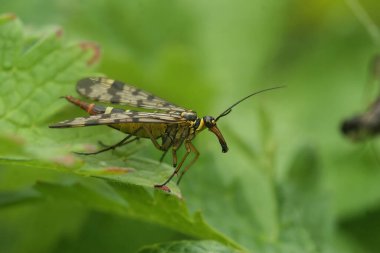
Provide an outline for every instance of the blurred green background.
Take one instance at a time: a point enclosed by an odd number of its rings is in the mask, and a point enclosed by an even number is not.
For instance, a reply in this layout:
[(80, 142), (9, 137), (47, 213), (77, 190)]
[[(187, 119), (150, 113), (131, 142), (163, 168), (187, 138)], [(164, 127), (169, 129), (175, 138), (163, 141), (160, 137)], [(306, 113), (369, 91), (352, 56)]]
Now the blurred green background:
[[(357, 18), (348, 3), (357, 1), (262, 1), (227, 1), (171, 0), (163, 1), (141, 0), (135, 1), (101, 0), (10, 1), (0, 0), (0, 13), (13, 12), (20, 18), (29, 33), (53, 26), (63, 28), (65, 41), (94, 41), (101, 47), (102, 57), (95, 71), (137, 86), (184, 107), (197, 111), (199, 115), (216, 116), (241, 97), (260, 89), (281, 85), (288, 87), (256, 96), (235, 108), (231, 114), (217, 122), (231, 150), (223, 155), (215, 136), (204, 132), (193, 142), (201, 154), (199, 160), (185, 177), (180, 186), (185, 203), (190, 212), (200, 211), (206, 223), (235, 242), (248, 252), (377, 252), (380, 247), (380, 151), (377, 140), (354, 144), (342, 136), (338, 128), (342, 120), (364, 110), (376, 93), (365, 94), (365, 88), (369, 81), (369, 62), (378, 51), (379, 42)], [(143, 246), (171, 241), (209, 239), (139, 218), (96, 210), (77, 201), (59, 200), (56, 196), (48, 202), (31, 202), (0, 206), (0, 252), (134, 252)], [(0, 165), (0, 189), (4, 192), (22, 190), (43, 178), (53, 177), (64, 183), (68, 174), (44, 169), (22, 171), (17, 166)], [(110, 129), (92, 132), (88, 129), (72, 130), (88, 136), (94, 144), (97, 140), (118, 139), (121, 135)], [(360, 2), (375, 24), (380, 24), (380, 1), (366, 0)], [(158, 160), (159, 154), (147, 140), (139, 155)], [(83, 114), (59, 100), (67, 118)], [(41, 129), (52, 135), (70, 135), (69, 131), (55, 132), (46, 128), (48, 122)], [(74, 83), (69, 88), (75, 96)]]

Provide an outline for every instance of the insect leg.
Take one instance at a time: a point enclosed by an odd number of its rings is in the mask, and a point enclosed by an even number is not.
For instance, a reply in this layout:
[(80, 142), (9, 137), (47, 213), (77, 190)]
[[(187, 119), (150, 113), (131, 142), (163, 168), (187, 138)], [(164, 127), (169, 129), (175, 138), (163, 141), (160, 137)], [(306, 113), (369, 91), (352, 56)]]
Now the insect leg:
[(159, 162), (160, 161), (161, 164), (168, 151), (167, 149), (165, 152), (164, 150), (164, 152), (160, 158)]
[(139, 139), (139, 137), (136, 137), (130, 140), (129, 139), (133, 136), (139, 131), (142, 129), (140, 128), (139, 128), (131, 134), (128, 135), (119, 142), (115, 144), (99, 150), (98, 151), (86, 153), (87, 152), (74, 152), (75, 154), (84, 155), (92, 155), (97, 154), (113, 149), (117, 148), (130, 143)]
[(156, 139), (153, 135), (148, 127), (143, 125), (144, 126), (142, 126), (144, 130), (145, 130), (152, 142), (156, 148), (163, 151), (168, 151), (166, 150), (162, 147), (163, 146), (159, 144)]
[(181, 173), (177, 181), (177, 184), (178, 186), (183, 176), (192, 165), (196, 162), (199, 157), (200, 153), (199, 152), (191, 142), (189, 142), (189, 147), (190, 145), (191, 151), (193, 151), (195, 153), (195, 157), (193, 159), (186, 167)]
[[(160, 159), (160, 161), (161, 163), (168, 150), (172, 144), (171, 143), (174, 141), (171, 141), (171, 142), (170, 145), (160, 145), (154, 137), (151, 132), (149, 128), (145, 126), (143, 126), (144, 129), (150, 138), (155, 147), (160, 150), (164, 151), (164, 152)], [(179, 146), (174, 146), (172, 150), (173, 163), (173, 167), (176, 167), (177, 163), (177, 159), (176, 150), (177, 150)], [(183, 142), (179, 143), (182, 144), (182, 143)]]
[(179, 128), (175, 134), (173, 140), (174, 144), (172, 146), (172, 157), (173, 167), (176, 167), (177, 165), (177, 151), (181, 146), (185, 139), (186, 139), (188, 131), (187, 132), (185, 128)]
[(128, 139), (130, 138), (134, 135), (130, 134), (124, 138), (119, 142), (115, 144), (99, 150), (94, 152), (74, 152), (75, 154), (82, 155), (92, 155), (101, 153), (109, 150), (114, 149), (121, 146), (128, 144), (139, 139), (139, 137), (136, 137), (130, 140)]
[(191, 149), (192, 144), (189, 142), (187, 141), (185, 142), (186, 152), (181, 161), (177, 167), (174, 171), (170, 176), (163, 184), (155, 185), (155, 187), (160, 188), (164, 186), (171, 181), (171, 180), (178, 172), (182, 166), (190, 152), (192, 151), (192, 147)]
[[(162, 149), (165, 150), (160, 159), (160, 163), (162, 162), (170, 147), (175, 146), (174, 142), (176, 133), (178, 128), (178, 124), (174, 124), (176, 125), (170, 125), (168, 126), (166, 131), (162, 137)], [(175, 162), (173, 158), (173, 167), (176, 167), (177, 161), (175, 158)], [(176, 157), (175, 153), (172, 157)]]
[(110, 147), (111, 146), (115, 146), (113, 145), (109, 145), (104, 143), (103, 141), (99, 140), (98, 143), (98, 145), (104, 148)]
[(172, 159), (173, 167), (176, 167), (177, 165), (177, 156), (176, 152), (177, 150), (174, 146), (172, 149)]
[[(173, 167), (176, 167), (177, 163), (177, 159), (176, 150), (173, 149), (172, 151), (172, 155), (173, 159), (172, 158), (173, 163)], [(169, 150), (165, 150), (161, 157), (160, 158), (160, 163), (162, 162), (168, 151)]]
[[(110, 145), (108, 145), (101, 141), (98, 141), (98, 143), (101, 147), (106, 148), (113, 146), (117, 145), (116, 144)], [(121, 143), (123, 144), (116, 146), (119, 147), (123, 146), (131, 142), (133, 141), (131, 140), (125, 143)], [(137, 137), (133, 140), (138, 140), (141, 138)]]
[(173, 167), (176, 167), (177, 165), (177, 155), (176, 151), (180, 148), (185, 138), (186, 137), (183, 137), (177, 141), (172, 147), (172, 157)]

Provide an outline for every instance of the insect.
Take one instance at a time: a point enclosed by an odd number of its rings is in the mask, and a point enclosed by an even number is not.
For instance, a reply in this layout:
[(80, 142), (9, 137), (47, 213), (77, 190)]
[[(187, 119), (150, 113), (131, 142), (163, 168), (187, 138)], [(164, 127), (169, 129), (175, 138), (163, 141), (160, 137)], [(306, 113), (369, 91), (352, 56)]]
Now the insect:
[[(380, 133), (380, 95), (372, 103), (365, 112), (361, 113), (343, 121), (341, 128), (342, 133), (351, 139), (355, 141), (359, 141), (367, 139), (375, 136)], [(370, 65), (370, 74), (373, 81), (380, 80), (380, 55), (376, 55), (373, 59)]]
[[(77, 93), (95, 101), (106, 102), (113, 104), (126, 105), (139, 108), (146, 109), (146, 111), (123, 110), (123, 109), (111, 107), (105, 107), (92, 103), (90, 104), (70, 96), (64, 96), (68, 101), (88, 112), (91, 115), (87, 117), (80, 117), (60, 122), (49, 126), (51, 128), (61, 128), (80, 127), (102, 125), (106, 125), (127, 134), (127, 136), (119, 142), (113, 145), (92, 153), (81, 153), (84, 154), (97, 154), (127, 144), (140, 138), (149, 138), (156, 148), (164, 152), (161, 158), (171, 149), (172, 155), (172, 162), (174, 169), (173, 173), (161, 184), (154, 185), (155, 187), (164, 188), (180, 170), (188, 156), (191, 152), (195, 154), (193, 158), (181, 172), (177, 181), (177, 185), (181, 181), (182, 177), (195, 162), (198, 158), (200, 154), (192, 143), (197, 134), (207, 128), (210, 131), (215, 134), (221, 146), (223, 154), (229, 150), (226, 142), (216, 123), (221, 118), (229, 114), (234, 107), (243, 101), (256, 94), (283, 87), (274, 87), (262, 90), (251, 94), (241, 99), (229, 107), (215, 118), (210, 116), (198, 117), (195, 111), (189, 110), (166, 101), (152, 94), (122, 82), (103, 77), (90, 77), (79, 80), (77, 84)], [(183, 145), (185, 146), (186, 152), (177, 165), (177, 150)]]

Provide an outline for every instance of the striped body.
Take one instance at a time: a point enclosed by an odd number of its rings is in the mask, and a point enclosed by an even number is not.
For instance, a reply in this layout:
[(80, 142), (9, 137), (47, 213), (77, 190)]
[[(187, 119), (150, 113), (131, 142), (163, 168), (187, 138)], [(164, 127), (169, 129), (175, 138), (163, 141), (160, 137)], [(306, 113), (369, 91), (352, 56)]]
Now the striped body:
[[(109, 124), (108, 126), (118, 130), (122, 132), (136, 136), (140, 138), (150, 138), (152, 135), (154, 139), (162, 139), (160, 150), (166, 151), (172, 147), (179, 148), (185, 140), (190, 141), (195, 138), (196, 132), (204, 129), (203, 119), (192, 116), (196, 120), (192, 121), (191, 120), (178, 123), (171, 123), (167, 124), (163, 123), (139, 123), (137, 119), (136, 122), (130, 123)], [(120, 113), (125, 113), (132, 112), (129, 110), (125, 110), (118, 108), (110, 107), (105, 107), (100, 105), (90, 104), (70, 96), (64, 97), (70, 102), (84, 110), (91, 115), (108, 115)]]
[[(49, 126), (52, 128), (61, 128), (80, 127), (102, 125), (106, 125), (127, 134), (123, 140), (116, 144), (99, 151), (91, 153), (81, 153), (84, 154), (97, 154), (129, 143), (139, 138), (146, 138), (150, 139), (156, 148), (166, 153), (170, 148), (172, 152), (172, 162), (175, 169), (171, 175), (163, 184), (155, 185), (157, 187), (163, 188), (179, 171), (190, 153), (196, 154), (193, 158), (182, 171), (177, 182), (178, 184), (184, 174), (189, 168), (199, 157), (199, 153), (195, 147), (191, 142), (200, 131), (207, 129), (216, 135), (222, 148), (222, 152), (228, 152), (228, 147), (221, 133), (215, 124), (217, 120), (231, 112), (231, 108), (254, 94), (246, 97), (229, 108), (215, 119), (210, 116), (206, 116), (199, 118), (195, 112), (176, 105), (169, 102), (150, 93), (122, 82), (103, 77), (89, 77), (78, 81), (77, 86), (78, 93), (86, 97), (95, 101), (106, 102), (113, 104), (126, 105), (139, 108), (147, 109), (148, 111), (123, 110), (118, 108), (110, 107), (106, 107), (92, 103), (90, 104), (70, 96), (65, 97), (68, 101), (81, 108), (91, 115), (87, 117), (80, 117), (60, 122)], [(180, 161), (178, 165), (176, 152), (182, 145), (184, 144), (186, 152)], [(156, 110), (150, 113), (149, 110)], [(131, 136), (135, 136), (134, 138), (130, 139)], [(157, 140), (161, 140), (159, 144)]]

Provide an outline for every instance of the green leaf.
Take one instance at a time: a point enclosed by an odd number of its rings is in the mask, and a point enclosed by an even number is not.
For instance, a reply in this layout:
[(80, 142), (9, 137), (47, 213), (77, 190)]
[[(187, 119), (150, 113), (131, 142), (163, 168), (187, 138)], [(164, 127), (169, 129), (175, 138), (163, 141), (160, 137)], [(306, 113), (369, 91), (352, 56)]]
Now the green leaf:
[(174, 242), (154, 245), (145, 247), (137, 252), (140, 253), (179, 253), (183, 252), (202, 253), (207, 253), (211, 252), (216, 253), (236, 253), (241, 252), (230, 248), (229, 248), (217, 242), (213, 241), (182, 241), (178, 242)]
[[(1, 138), (16, 148), (0, 150), (0, 171), (5, 173), (16, 168), (37, 170), (45, 169), (58, 171), (56, 176), (47, 180), (39, 180), (30, 187), (12, 191), (4, 191), (1, 195), (0, 205), (15, 208), (19, 205), (26, 205), (30, 199), (45, 201), (58, 201), (63, 205), (83, 205), (87, 208), (159, 224), (195, 238), (216, 240), (235, 248), (242, 248), (237, 243), (214, 229), (206, 223), (199, 212), (193, 214), (189, 213), (178, 188), (174, 183), (168, 184), (172, 192), (168, 193), (154, 188), (154, 185), (166, 179), (173, 171), (172, 166), (140, 157), (136, 154), (141, 148), (140, 144), (130, 145), (129, 155), (118, 151), (93, 157), (77, 156), (70, 152), (74, 149), (88, 150), (86, 141), (95, 139), (88, 138), (88, 132), (94, 130), (75, 131), (71, 133), (47, 128), (48, 123), (58, 117), (54, 116), (67, 101), (56, 99), (61, 95), (73, 92), (76, 81), (90, 71), (90, 67), (99, 50), (90, 43), (71, 43), (64, 40), (60, 29), (49, 30), (41, 34), (26, 34), (20, 20), (12, 16), (3, 16), (0, 20), (5, 20), (0, 27), (0, 35), (6, 39), (1, 41), (1, 46), (11, 53), (3, 55), (3, 67), (0, 78), (1, 87), (0, 92), (3, 98), (4, 112), (1, 116), (2, 125), (0, 129), (3, 134)], [(103, 133), (104, 137), (113, 130), (104, 127)], [(69, 144), (75, 139), (76, 145)], [(93, 177), (98, 179), (88, 179)]]
[[(146, 221), (156, 223), (196, 238), (209, 239), (217, 240), (225, 244), (236, 248), (240, 248), (240, 246), (228, 238), (219, 233), (207, 224), (200, 213), (190, 214), (184, 202), (175, 195), (166, 193), (159, 190), (153, 190), (152, 185), (143, 187), (133, 182), (133, 179), (124, 180), (125, 176), (99, 176), (98, 172), (93, 175), (86, 171), (86, 175), (88, 175), (106, 179), (105, 180), (83, 179), (75, 178), (67, 179), (62, 182), (46, 182), (40, 181), (32, 188), (40, 194), (39, 198), (58, 199), (64, 201), (78, 203), (82, 203), (91, 208), (100, 211), (123, 215), (137, 219)], [(0, 165), (16, 166), (38, 168), (48, 168), (49, 164), (33, 161), (0, 160)], [(65, 171), (63, 166), (57, 166), (50, 165), (50, 168), (54, 168), (58, 170)], [(81, 170), (77, 174), (85, 176)]]
[(76, 80), (88, 71), (88, 61), (93, 53), (83, 49), (79, 44), (64, 44), (60, 29), (57, 29), (45, 32), (42, 36), (33, 39), (25, 36), (20, 20), (16, 19), (12, 19), (2, 24), (0, 31), (2, 54), (0, 61), (2, 68), (0, 79), (1, 83), (2, 110), (0, 116), (3, 123), (1, 127), (2, 130), (17, 129), (29, 129), (37, 126), (41, 126), (47, 118), (57, 111), (58, 97), (73, 89), (72, 85), (74, 84)]
[[(302, 1), (234, 1), (222, 0), (217, 3), (203, 1), (127, 1), (119, 0), (49, 1), (31, 0), (27, 1), (1, 1), (1, 10), (14, 12), (28, 22), (25, 27), (14, 15), (1, 16), (0, 26), (6, 37), (0, 39), (0, 158), (0, 252), (132, 252), (144, 245), (175, 242), (180, 240), (209, 239), (227, 244), (234, 243), (252, 252), (377, 252), (378, 205), (380, 197), (380, 176), (377, 139), (365, 144), (351, 143), (338, 132), (342, 120), (364, 110), (372, 102), (362, 98), (368, 70), (368, 62), (378, 50), (377, 42), (373, 43), (364, 28), (343, 1), (311, 1), (306, 9)], [(205, 131), (193, 142), (202, 155), (182, 181), (181, 191), (172, 183), (170, 194), (153, 189), (152, 184), (161, 182), (173, 171), (170, 165), (156, 163), (161, 154), (144, 141), (95, 157), (75, 156), (71, 151), (95, 151), (99, 140), (109, 145), (121, 140), (124, 135), (106, 127), (59, 130), (47, 129), (48, 124), (86, 114), (58, 97), (65, 95), (75, 95), (75, 80), (90, 74), (89, 62), (99, 53), (89, 44), (77, 43), (68, 38), (96, 40), (105, 52), (98, 71), (147, 90), (174, 103), (197, 111), (199, 115), (217, 115), (235, 101), (251, 92), (276, 85), (287, 85), (286, 89), (246, 101), (217, 123), (231, 150), (221, 155), (217, 140)], [(68, 82), (57, 82), (54, 77), (60, 73), (57, 67), (76, 50), (78, 44), (84, 50), (61, 76)], [(378, 1), (360, 2), (377, 25)], [(60, 28), (39, 28), (50, 24), (59, 24), (66, 29), (64, 37)], [(43, 64), (46, 54), (64, 51)], [(199, 212), (203, 221), (198, 223), (196, 217)]]
[(278, 186), (279, 206), (281, 215), (280, 220), (282, 228), (280, 238), (281, 244), (280, 248), (289, 249), (306, 252), (318, 252), (330, 249), (329, 240), (331, 237), (333, 229), (332, 225), (333, 218), (331, 210), (331, 203), (326, 191), (321, 184), (320, 165), (319, 157), (314, 147), (306, 146), (300, 148), (296, 153), (288, 169), (283, 182)]
[(37, 199), (39, 196), (40, 198), (39, 192), (34, 190), (35, 189), (26, 189), (24, 190), (12, 192), (0, 192), (0, 207), (20, 203), (25, 203), (25, 201)]
[(380, 225), (380, 221), (379, 216), (380, 212), (380, 208), (378, 208), (373, 210), (369, 211), (362, 215), (348, 219), (342, 221), (339, 226), (341, 230), (346, 236), (346, 240), (351, 240), (356, 244), (358, 249), (364, 249), (368, 252), (375, 252), (379, 249), (380, 245), (379, 241), (377, 240), (377, 236), (375, 236), (373, 231), (377, 231), (377, 230)]

